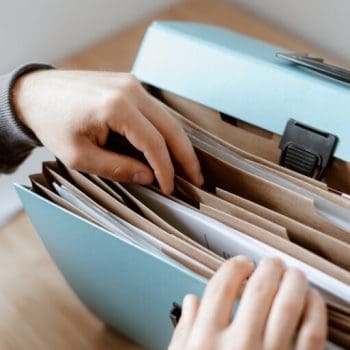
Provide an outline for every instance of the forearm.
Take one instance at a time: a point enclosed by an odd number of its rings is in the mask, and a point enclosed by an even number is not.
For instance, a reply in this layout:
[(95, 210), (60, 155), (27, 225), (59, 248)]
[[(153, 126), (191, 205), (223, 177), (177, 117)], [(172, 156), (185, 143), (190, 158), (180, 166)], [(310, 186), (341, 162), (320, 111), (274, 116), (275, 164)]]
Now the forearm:
[(28, 156), (34, 147), (40, 145), (39, 141), (32, 132), (22, 124), (16, 116), (16, 114), (13, 102), (14, 92), (14, 86), (17, 79), (24, 74), (37, 69), (48, 69), (52, 66), (37, 64), (29, 64), (21, 67), (10, 73), (0, 76), (0, 172), (11, 172)]

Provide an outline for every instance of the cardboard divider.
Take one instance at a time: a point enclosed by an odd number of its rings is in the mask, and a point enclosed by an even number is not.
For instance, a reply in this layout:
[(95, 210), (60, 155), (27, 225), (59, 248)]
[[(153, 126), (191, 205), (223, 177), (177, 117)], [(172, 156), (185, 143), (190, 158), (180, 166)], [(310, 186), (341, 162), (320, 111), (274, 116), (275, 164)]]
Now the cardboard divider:
[(114, 186), (119, 189), (121, 193), (129, 199), (133, 204), (137, 206), (137, 207), (145, 218), (152, 222), (159, 227), (185, 241), (186, 241), (204, 251), (208, 254), (213, 256), (214, 258), (224, 262), (224, 259), (209, 250), (193, 240), (168, 223), (153, 211), (145, 205), (132, 194), (122, 185), (118, 183), (113, 183)]
[[(279, 224), (287, 229), (288, 234), (291, 240), (297, 244), (327, 259), (337, 265), (349, 271), (350, 261), (350, 257), (348, 253), (350, 248), (349, 244), (334, 238), (287, 216), (281, 214), (248, 200), (233, 193), (228, 192), (219, 188), (216, 188), (216, 195), (226, 201), (232, 203), (258, 215)], [(222, 206), (220, 209), (226, 211)]]
[(120, 202), (125, 204), (122, 196), (114, 190), (103, 180), (96, 175), (90, 174), (85, 174), (85, 176), (86, 176), (98, 186), (103, 190), (116, 199)]
[(236, 119), (232, 116), (233, 123), (223, 120), (219, 112), (169, 92), (153, 89), (152, 93), (160, 100), (187, 119), (210, 133), (225, 141), (243, 156), (255, 162), (276, 170), (280, 173), (289, 175), (288, 178), (295, 178), (326, 190), (329, 187), (350, 195), (350, 164), (340, 159), (335, 158), (330, 164), (324, 176), (324, 183), (302, 175), (278, 165), (280, 154), (279, 143), (281, 136), (269, 133), (266, 138), (266, 131), (262, 129), (257, 129), (252, 126), (248, 128), (245, 124)]
[(301, 222), (344, 242), (350, 243), (350, 234), (332, 223), (318, 214), (313, 201), (301, 195), (247, 172), (237, 168), (231, 165), (226, 162), (216, 158), (204, 151), (196, 149), (206, 181), (206, 186), (213, 191), (215, 187), (220, 187), (227, 191), (232, 192), (249, 200)]
[(282, 238), (289, 240), (288, 233), (284, 227), (249, 211), (234, 204), (228, 202), (218, 197), (195, 186), (178, 176), (176, 176), (175, 185), (176, 190), (193, 202), (195, 206), (199, 207), (200, 204), (205, 204), (222, 210), (237, 218), (254, 225), (260, 228), (268, 231)]
[[(350, 210), (350, 200), (334, 193), (328, 190), (328, 186), (324, 183), (300, 174), (275, 164), (253, 154), (246, 152), (223, 139), (217, 136), (217, 134), (208, 132), (206, 128), (209, 126), (205, 124), (203, 129), (202, 127), (191, 120), (186, 119), (186, 117), (178, 113), (167, 106), (165, 106), (174, 116), (184, 123), (187, 124), (205, 134), (215, 139), (216, 141), (237, 154), (254, 163), (289, 181), (330, 201), (346, 209)], [(196, 118), (200, 120), (205, 120), (206, 113), (204, 113), (204, 117)], [(216, 123), (214, 114), (214, 124)], [(200, 106), (201, 109), (206, 107)], [(191, 101), (186, 103), (192, 103)], [(222, 129), (227, 129), (227, 127)]]
[(73, 191), (79, 191), (80, 194), (83, 193), (89, 197), (101, 206), (135, 226), (144, 231), (194, 260), (215, 271), (221, 265), (221, 260), (209, 254), (195, 246), (167, 232), (133, 211), (123, 204), (116, 200), (108, 194), (103, 192), (99, 187), (81, 174), (76, 171), (73, 171), (66, 168), (67, 174), (69, 174), (74, 182), (80, 189), (73, 185), (71, 181), (56, 172), (48, 167), (49, 173), (61, 184)]
[(329, 323), (331, 326), (335, 326), (338, 329), (348, 334), (350, 334), (350, 318), (340, 313), (330, 310), (329, 315)]
[(232, 150), (243, 157), (256, 163), (264, 165), (281, 173), (287, 175), (287, 178), (293, 181), (293, 179), (298, 179), (325, 190), (329, 187), (324, 183), (282, 167), (277, 164), (280, 153), (276, 140), (279, 141), (280, 137), (276, 135), (269, 139), (248, 131), (222, 120), (221, 114), (218, 112), (168, 92), (157, 90), (154, 94), (163, 102), (163, 106), (175, 117), (198, 128), (205, 133), (215, 138), (220, 143)]
[(204, 214), (217, 220), (231, 227), (271, 246), (294, 257), (343, 282), (350, 285), (350, 273), (347, 271), (337, 266), (309, 251), (291, 242), (276, 236), (267, 231), (260, 229), (258, 229), (252, 225), (245, 223), (230, 215), (215, 208), (201, 204), (201, 210)]
[(51, 187), (43, 174), (32, 174), (30, 178), (34, 192), (43, 196), (48, 199), (54, 203), (75, 214), (87, 220), (91, 221), (96, 224), (99, 224), (90, 216), (74, 206), (70, 203), (52, 191)]
[(348, 349), (349, 347), (350, 341), (350, 337), (349, 333), (342, 332), (341, 330), (337, 329), (332, 326), (329, 326), (328, 329), (328, 339), (329, 339), (334, 342), (338, 345), (344, 347), (344, 349)]

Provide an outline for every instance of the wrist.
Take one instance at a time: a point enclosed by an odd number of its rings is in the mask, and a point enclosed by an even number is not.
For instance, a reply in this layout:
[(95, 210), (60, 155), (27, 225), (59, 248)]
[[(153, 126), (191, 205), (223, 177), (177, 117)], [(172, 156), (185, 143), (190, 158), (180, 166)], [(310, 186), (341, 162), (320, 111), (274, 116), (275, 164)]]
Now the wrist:
[(10, 102), (12, 107), (13, 113), (14, 118), (25, 128), (29, 131), (35, 133), (31, 126), (30, 119), (30, 113), (32, 104), (39, 103), (31, 96), (31, 92), (34, 88), (33, 79), (36, 75), (45, 70), (52, 69), (54, 68), (48, 65), (40, 64), (32, 64), (25, 66), (14, 76), (12, 85), (10, 88)]

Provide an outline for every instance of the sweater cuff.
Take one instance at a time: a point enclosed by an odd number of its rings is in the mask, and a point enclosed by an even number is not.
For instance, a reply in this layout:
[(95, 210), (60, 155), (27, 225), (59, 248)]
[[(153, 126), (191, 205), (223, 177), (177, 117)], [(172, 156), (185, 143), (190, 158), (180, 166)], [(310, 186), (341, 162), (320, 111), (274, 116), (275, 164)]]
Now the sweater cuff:
[(16, 80), (24, 74), (35, 70), (52, 69), (55, 67), (44, 64), (33, 63), (24, 65), (16, 69), (12, 72), (0, 77), (0, 145), (1, 149), (0, 156), (0, 171), (10, 172), (23, 161), (25, 157), (29, 154), (34, 147), (42, 145), (36, 137), (32, 131), (20, 122), (16, 115), (12, 100), (12, 93)]

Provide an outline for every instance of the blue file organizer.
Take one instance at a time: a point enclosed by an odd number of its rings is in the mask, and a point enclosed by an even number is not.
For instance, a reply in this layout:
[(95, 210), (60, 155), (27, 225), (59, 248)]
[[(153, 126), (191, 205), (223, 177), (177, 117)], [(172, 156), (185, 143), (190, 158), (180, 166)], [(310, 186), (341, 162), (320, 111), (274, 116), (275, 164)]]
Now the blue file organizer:
[[(133, 72), (141, 81), (192, 100), (281, 135), (288, 120), (293, 117), (340, 136), (335, 156), (350, 161), (350, 140), (344, 127), (350, 114), (350, 99), (349, 88), (345, 85), (300, 69), (296, 66), (276, 58), (275, 54), (285, 50), (223, 29), (201, 24), (174, 22), (158, 22), (151, 25), (146, 34), (134, 65)], [(53, 259), (72, 288), (86, 306), (102, 320), (148, 349), (165, 349), (174, 330), (168, 315), (173, 302), (180, 304), (185, 294), (192, 293), (201, 296), (207, 282), (191, 272), (113, 236), (103, 229), (67, 211), (24, 187), (15, 185), (26, 211)]]

